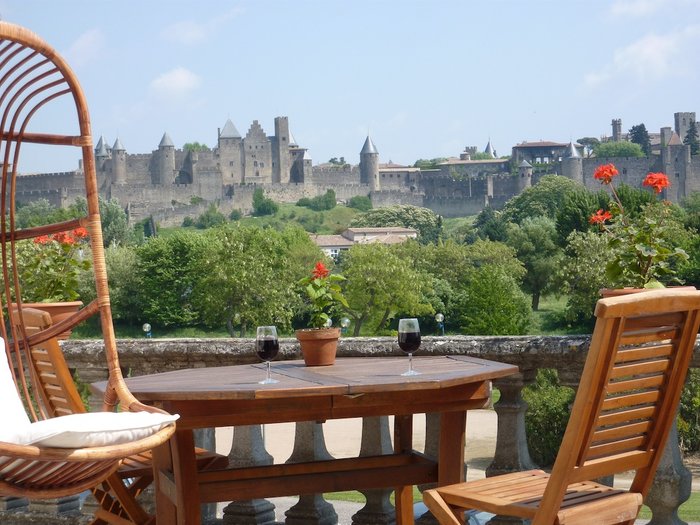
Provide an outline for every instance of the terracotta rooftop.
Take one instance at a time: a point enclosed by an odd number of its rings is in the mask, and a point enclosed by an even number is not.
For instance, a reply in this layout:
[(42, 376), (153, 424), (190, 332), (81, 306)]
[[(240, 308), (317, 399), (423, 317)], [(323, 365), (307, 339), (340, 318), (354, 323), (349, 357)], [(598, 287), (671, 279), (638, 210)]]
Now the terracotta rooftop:
[(549, 141), (539, 141), (535, 142), (523, 142), (514, 146), (518, 148), (541, 147), (564, 147), (568, 146), (568, 143), (560, 143)]

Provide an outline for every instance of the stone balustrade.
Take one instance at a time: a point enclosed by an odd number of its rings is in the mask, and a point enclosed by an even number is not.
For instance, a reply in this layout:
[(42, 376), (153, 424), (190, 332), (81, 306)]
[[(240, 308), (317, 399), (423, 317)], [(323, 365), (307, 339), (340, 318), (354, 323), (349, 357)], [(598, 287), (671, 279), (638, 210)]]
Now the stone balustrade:
[[(517, 364), (521, 373), (495, 382), (502, 395), (494, 407), (499, 418), (495, 457), (486, 472), (490, 475), (536, 467), (527, 450), (524, 418), (527, 407), (521, 396), (522, 388), (533, 380), (539, 368), (553, 368), (558, 371), (562, 384), (576, 388), (589, 345), (589, 336), (445, 336), (424, 338), (419, 354), (424, 355), (458, 354)], [(191, 367), (207, 367), (258, 362), (252, 339), (141, 339), (117, 341), (125, 374), (140, 375)], [(653, 524), (667, 525), (684, 523), (677, 517), (677, 509), (690, 496), (691, 474), (683, 465), (674, 428), (657, 474), (654, 486), (646, 502), (654, 513)], [(90, 496), (37, 502), (31, 502), (21, 498), (0, 498), (0, 522), (20, 525), (32, 523), (51, 524), (88, 523), (94, 507)], [(80, 380), (87, 383), (107, 378), (101, 341), (73, 340), (62, 343), (66, 358)], [(286, 514), (286, 525), (334, 525), (338, 521), (333, 506), (320, 495), (304, 495)], [(270, 462), (259, 427), (239, 427), (235, 430), (229, 459), (232, 464), (264, 464)], [(294, 448), (288, 462), (328, 458), (323, 433), (323, 425), (315, 422), (297, 423)], [(366, 503), (352, 518), (352, 525), (394, 524), (393, 508), (390, 502), (391, 489), (365, 491)], [(340, 342), (338, 355), (344, 357), (371, 357), (388, 356), (405, 357), (392, 338), (344, 338)], [(265, 500), (231, 502), (224, 510), (223, 524), (274, 524), (271, 504)], [(363, 419), (360, 455), (387, 453), (391, 450), (388, 417)], [(434, 457), (437, 448), (439, 415), (429, 414), (426, 418), (426, 436), (425, 453)], [(293, 339), (281, 339), (279, 359), (300, 359), (298, 343)], [(203, 446), (213, 447), (213, 432), (200, 432)], [(692, 367), (700, 367), (700, 340), (696, 345)], [(423, 524), (435, 523), (429, 515), (424, 515), (416, 522)], [(213, 521), (212, 507), (202, 510), (207, 521)]]

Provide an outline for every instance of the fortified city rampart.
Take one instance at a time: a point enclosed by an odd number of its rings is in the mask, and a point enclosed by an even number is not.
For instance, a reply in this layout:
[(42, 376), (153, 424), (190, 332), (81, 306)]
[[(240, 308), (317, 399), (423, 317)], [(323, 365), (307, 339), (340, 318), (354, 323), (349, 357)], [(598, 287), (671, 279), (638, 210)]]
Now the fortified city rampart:
[[(606, 159), (585, 157), (582, 145), (551, 142), (524, 142), (513, 147), (510, 158), (497, 158), (490, 141), (485, 150), (489, 159), (471, 160), (477, 148), (467, 147), (460, 157), (448, 159), (431, 170), (380, 163), (378, 150), (369, 135), (360, 152), (359, 164), (322, 164), (313, 166), (308, 150), (298, 145), (290, 131), (287, 117), (274, 118), (274, 135), (268, 136), (258, 121), (254, 121), (243, 137), (230, 119), (218, 130), (216, 146), (211, 149), (189, 150), (177, 149), (168, 133), (164, 134), (157, 148), (150, 153), (128, 153), (118, 138), (110, 148), (102, 137), (95, 148), (99, 192), (103, 198), (116, 200), (125, 207), (132, 223), (151, 216), (163, 225), (179, 225), (185, 217), (199, 215), (213, 202), (225, 213), (238, 209), (245, 213), (251, 211), (253, 191), (260, 186), (274, 201), (294, 203), (303, 197), (315, 197), (333, 188), (339, 201), (360, 195), (371, 197), (374, 207), (395, 204), (409, 204), (426, 207), (446, 217), (476, 214), (488, 205), (499, 209), (509, 199), (533, 184), (545, 173), (555, 173), (578, 181), (593, 191), (601, 186), (592, 178), (595, 167), (604, 162), (615, 162), (624, 183), (638, 188), (648, 171), (664, 171), (673, 183), (664, 196), (675, 203), (700, 188), (700, 156), (691, 156), (690, 148), (681, 142), (690, 126), (697, 125), (693, 111), (674, 114), (674, 128), (666, 127), (653, 136), (653, 154), (647, 157)], [(44, 198), (55, 206), (66, 206), (82, 195), (82, 170), (80, 165), (75, 171), (22, 175), (17, 181), (17, 200), (24, 203)], [(626, 140), (620, 119), (613, 119), (612, 124), (613, 139)]]

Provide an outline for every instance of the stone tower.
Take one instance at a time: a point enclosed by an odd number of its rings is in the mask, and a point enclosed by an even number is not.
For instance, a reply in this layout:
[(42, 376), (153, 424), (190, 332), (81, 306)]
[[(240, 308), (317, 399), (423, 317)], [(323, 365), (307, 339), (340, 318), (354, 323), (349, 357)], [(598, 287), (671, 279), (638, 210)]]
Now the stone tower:
[(379, 191), (380, 187), (379, 180), (379, 172), (378, 161), (379, 153), (369, 135), (368, 135), (360, 153), (360, 182), (363, 183), (369, 184), (371, 191)]
[(572, 142), (570, 142), (562, 159), (562, 174), (566, 177), (582, 184), (583, 184), (583, 160), (578, 150)]
[(174, 181), (175, 175), (175, 147), (173, 142), (167, 132), (165, 132), (159, 144), (157, 155), (157, 160), (155, 178), (156, 179), (152, 181), (156, 184), (170, 184)]
[(696, 116), (695, 112), (678, 112), (674, 114), (675, 131), (679, 136), (681, 141), (684, 141), (688, 131), (691, 125), (697, 125)]
[(272, 182), (272, 153), (271, 142), (257, 120), (254, 120), (243, 140), (244, 162), (244, 182), (249, 183), (268, 183)]
[(104, 137), (101, 136), (95, 149), (96, 170), (100, 171), (104, 170), (106, 161), (108, 160), (110, 155), (105, 143)]
[(243, 141), (241, 136), (237, 129), (231, 120), (227, 119), (223, 129), (219, 130), (218, 137), (218, 146), (219, 164), (222, 175), (222, 181), (224, 185), (236, 184), (244, 182), (243, 177)]
[(612, 140), (616, 142), (622, 139), (622, 119), (612, 119)]
[(523, 160), (518, 167), (519, 173), (518, 186), (519, 192), (521, 192), (528, 188), (530, 188), (532, 184), (532, 180), (533, 168), (531, 164), (527, 160)]
[(272, 183), (290, 183), (290, 174), (291, 162), (289, 149), (291, 144), (291, 135), (289, 130), (288, 117), (276, 117), (274, 120), (275, 134), (272, 141)]
[(125, 149), (118, 138), (117, 138), (112, 148), (112, 158), (113, 180), (115, 184), (122, 185), (127, 184), (126, 161), (126, 153)]

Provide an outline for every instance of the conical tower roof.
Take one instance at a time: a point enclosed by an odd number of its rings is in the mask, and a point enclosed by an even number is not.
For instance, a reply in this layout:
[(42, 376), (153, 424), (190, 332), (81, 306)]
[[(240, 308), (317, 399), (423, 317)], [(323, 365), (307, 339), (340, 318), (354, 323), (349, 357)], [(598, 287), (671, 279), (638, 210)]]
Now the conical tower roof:
[(289, 146), (292, 147), (298, 147), (298, 145), (290, 129), (289, 134)]
[(368, 135), (361, 151), (360, 154), (377, 154), (379, 153), (376, 147), (371, 139), (369, 135)]
[(96, 147), (96, 154), (95, 152), (96, 157), (105, 157), (109, 156), (109, 153), (105, 144), (106, 141), (105, 141), (103, 136), (101, 136)]
[(581, 156), (579, 152), (572, 142), (570, 141), (567, 147), (565, 155), (565, 158), (580, 158)]
[(125, 151), (125, 149), (120, 141), (121, 140), (117, 137), (114, 144), (112, 148), (113, 151)]
[(489, 139), (489, 140), (484, 151), (486, 153), (492, 158), (496, 158), (496, 153)]
[(241, 136), (237, 129), (231, 120), (232, 119), (227, 119), (225, 124), (220, 133), (219, 138), (225, 138), (223, 139), (234, 138), (241, 138)]
[(532, 166), (527, 160), (523, 160), (519, 165), (518, 167), (521, 168), (531, 168)]
[(174, 144), (172, 140), (167, 132), (165, 132), (159, 144), (159, 147), (174, 147)]

